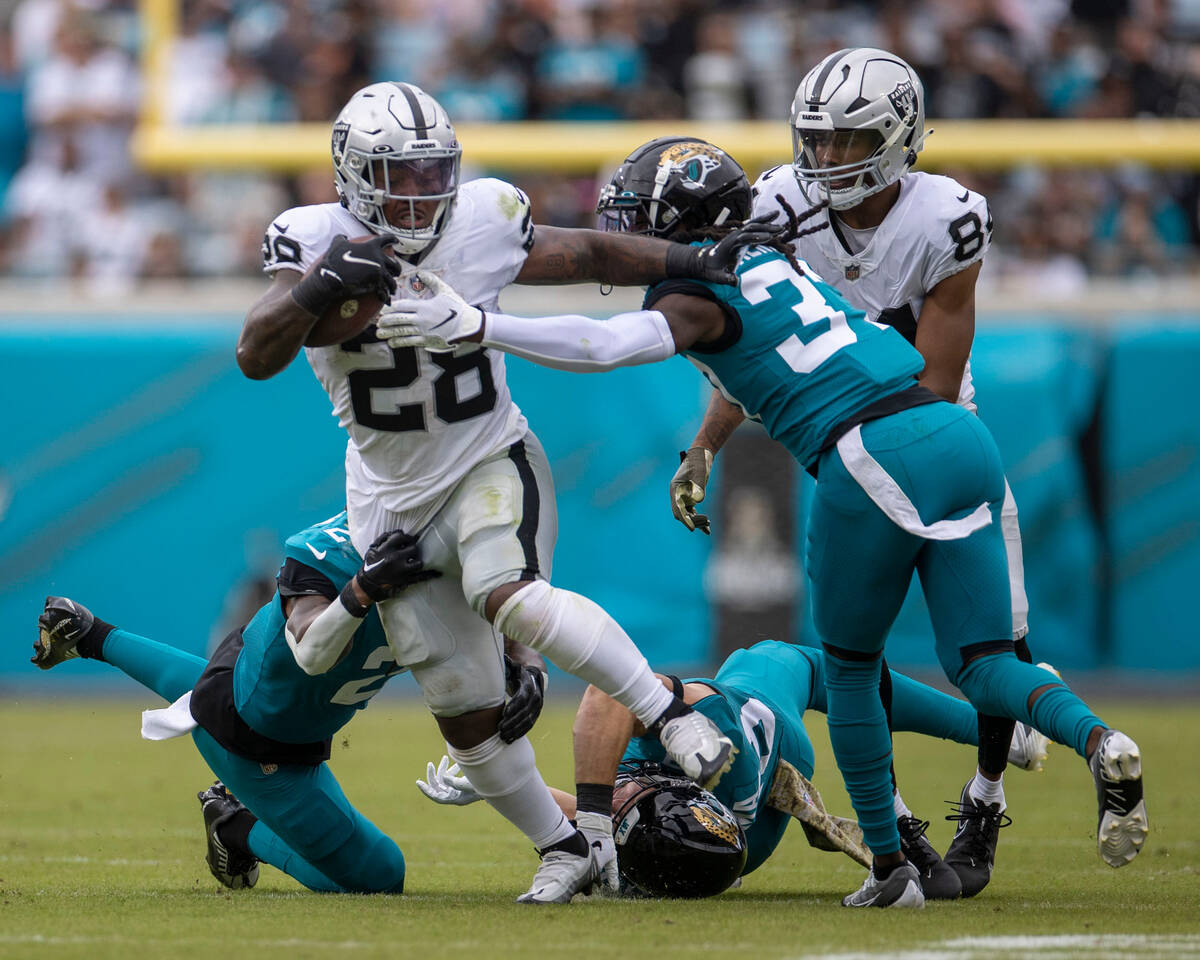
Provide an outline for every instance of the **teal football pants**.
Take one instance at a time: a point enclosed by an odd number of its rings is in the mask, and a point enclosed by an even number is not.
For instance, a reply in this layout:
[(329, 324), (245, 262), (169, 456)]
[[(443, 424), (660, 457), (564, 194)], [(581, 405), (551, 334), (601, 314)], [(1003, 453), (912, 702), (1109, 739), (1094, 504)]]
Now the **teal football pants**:
[[(323, 892), (401, 893), (405, 875), (405, 861), (398, 846), (351, 805), (326, 763), (315, 767), (283, 763), (272, 769), (229, 752), (200, 727), (191, 736), (210, 769), (258, 819), (248, 836), (252, 854), (288, 874), (310, 889)], [(202, 658), (117, 628), (104, 641), (102, 658), (171, 703), (193, 687), (208, 663)]]
[[(1012, 651), (1009, 582), (1000, 515), (1004, 492), (1003, 468), (993, 440), (979, 419), (961, 407), (943, 402), (910, 409), (863, 425), (822, 456), (808, 530), (806, 569), (811, 585), (814, 623), (825, 645), (828, 721), (832, 746), (869, 846), (878, 855), (899, 851), (890, 785), (891, 743), (878, 690), (881, 656), (888, 633), (916, 571), (929, 609), (939, 663), (978, 711), (1032, 722), (1042, 733), (1079, 749), (1089, 730), (1102, 723), (1060, 682), (1033, 666), (1019, 662)], [(1028, 710), (1029, 695), (1048, 684), (1057, 688)]]

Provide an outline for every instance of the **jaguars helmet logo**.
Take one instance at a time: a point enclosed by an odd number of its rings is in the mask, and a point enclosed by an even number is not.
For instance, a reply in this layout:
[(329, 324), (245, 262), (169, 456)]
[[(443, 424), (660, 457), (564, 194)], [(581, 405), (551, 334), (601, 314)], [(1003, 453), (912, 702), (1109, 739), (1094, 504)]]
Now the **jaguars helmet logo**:
[(906, 80), (897, 85), (895, 89), (889, 94), (888, 98), (901, 122), (907, 124), (911, 123), (917, 111), (917, 94), (912, 81)]
[(723, 156), (721, 152), (707, 143), (697, 142), (673, 143), (660, 154), (658, 165), (680, 175), (682, 188), (697, 190), (702, 189), (709, 174), (720, 167)]
[(698, 823), (708, 832), (734, 846), (738, 844), (738, 827), (735, 823), (706, 806), (695, 804), (688, 807)]

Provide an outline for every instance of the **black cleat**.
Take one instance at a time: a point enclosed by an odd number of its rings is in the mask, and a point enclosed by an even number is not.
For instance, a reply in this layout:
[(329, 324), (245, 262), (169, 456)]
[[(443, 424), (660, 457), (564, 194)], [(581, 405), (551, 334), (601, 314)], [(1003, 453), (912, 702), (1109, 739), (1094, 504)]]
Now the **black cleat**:
[(982, 891), (990, 880), (994, 864), (999, 828), (1010, 825), (1012, 820), (1000, 810), (999, 804), (987, 804), (977, 801), (969, 795), (970, 780), (962, 790), (960, 802), (947, 801), (958, 808), (956, 813), (946, 816), (947, 820), (958, 822), (958, 828), (943, 861), (956, 872), (961, 883), (963, 897), (971, 897)]
[(897, 817), (897, 827), (900, 835), (901, 851), (918, 872), (925, 900), (952, 900), (963, 895), (963, 885), (954, 869), (947, 865), (925, 836), (929, 823), (912, 816)]
[(67, 598), (50, 596), (46, 598), (43, 611), (38, 619), (39, 636), (34, 645), (34, 654), (30, 662), (42, 669), (49, 669), (68, 659), (79, 657), (76, 645), (91, 629), (95, 621), (93, 614), (85, 607)]
[(206, 861), (213, 876), (223, 885), (232, 889), (250, 888), (256, 884), (259, 874), (259, 861), (247, 850), (236, 850), (228, 848), (219, 837), (219, 828), (240, 812), (247, 809), (218, 781), (197, 796), (202, 805), (207, 844)]

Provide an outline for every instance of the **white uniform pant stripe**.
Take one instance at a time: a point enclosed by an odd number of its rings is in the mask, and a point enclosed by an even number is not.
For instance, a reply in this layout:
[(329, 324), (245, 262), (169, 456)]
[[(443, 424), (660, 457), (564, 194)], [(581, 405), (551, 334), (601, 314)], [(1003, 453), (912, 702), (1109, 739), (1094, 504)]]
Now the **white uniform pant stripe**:
[(869, 497), (892, 522), (908, 532), (926, 539), (941, 541), (963, 539), (991, 524), (992, 518), (990, 508), (986, 502), (979, 505), (967, 516), (953, 520), (941, 520), (927, 525), (923, 523), (915, 507), (896, 482), (866, 450), (861, 437), (861, 424), (846, 433), (837, 443), (837, 450), (848, 472)]

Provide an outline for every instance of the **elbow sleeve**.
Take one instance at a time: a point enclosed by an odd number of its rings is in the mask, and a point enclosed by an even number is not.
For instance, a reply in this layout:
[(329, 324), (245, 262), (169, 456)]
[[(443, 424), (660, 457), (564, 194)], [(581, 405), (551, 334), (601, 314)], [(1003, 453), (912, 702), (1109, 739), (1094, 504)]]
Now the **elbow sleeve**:
[(656, 362), (667, 359), (675, 354), (675, 343), (666, 319), (660, 311), (650, 310), (618, 314), (605, 321), (574, 315), (536, 318), (527, 318), (488, 313), (483, 343), (546, 366), (574, 372), (601, 372), (620, 367)]

